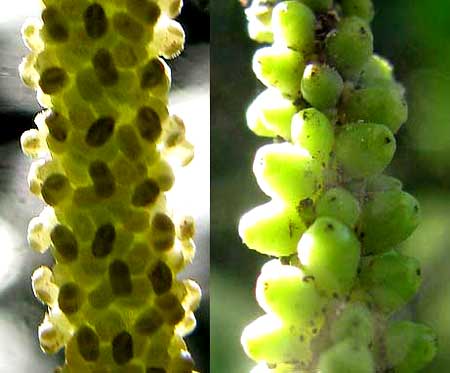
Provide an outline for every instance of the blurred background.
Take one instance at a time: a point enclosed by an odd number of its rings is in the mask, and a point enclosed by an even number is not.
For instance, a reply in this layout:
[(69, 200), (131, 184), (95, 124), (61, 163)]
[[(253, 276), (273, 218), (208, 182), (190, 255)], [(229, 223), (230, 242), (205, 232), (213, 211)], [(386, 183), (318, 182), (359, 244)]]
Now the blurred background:
[[(386, 172), (403, 180), (405, 189), (417, 197), (423, 207), (423, 221), (415, 233), (402, 247), (403, 252), (417, 257), (421, 261), (425, 279), (419, 294), (401, 316), (426, 323), (433, 327), (439, 336), (440, 349), (437, 358), (424, 372), (441, 373), (450, 371), (450, 57), (450, 3), (446, 0), (375, 0), (376, 15), (372, 25), (375, 41), (375, 52), (386, 57), (394, 64), (396, 78), (406, 86), (410, 118), (397, 135), (398, 149), (394, 162)], [(251, 57), (257, 45), (248, 38), (242, 4), (237, 0), (218, 0), (211, 4), (211, 32), (213, 43), (211, 58), (211, 132), (211, 191), (211, 294), (211, 371), (215, 373), (246, 373), (253, 364), (243, 353), (239, 340), (243, 327), (262, 313), (254, 298), (254, 285), (261, 266), (268, 258), (249, 250), (242, 245), (237, 230), (239, 217), (245, 212), (267, 200), (256, 184), (251, 171), (254, 153), (259, 146), (270, 141), (257, 137), (247, 129), (244, 119), (247, 106), (262, 89), (251, 70)]]
[[(45, 356), (40, 349), (37, 336), (37, 328), (44, 316), (45, 308), (34, 298), (31, 288), (31, 275), (35, 268), (43, 264), (51, 265), (51, 256), (37, 254), (27, 247), (26, 236), (27, 226), (30, 219), (39, 214), (43, 205), (29, 193), (26, 180), (30, 162), (20, 151), (19, 139), (22, 132), (32, 127), (34, 115), (41, 110), (32, 91), (23, 86), (18, 75), (17, 68), (22, 59), (28, 52), (21, 39), (20, 28), (26, 17), (39, 15), (39, 0), (2, 1), (2, 10), (0, 16), (0, 242), (0, 373), (49, 373), (63, 361), (63, 353), (53, 357)], [(187, 0), (179, 19), (185, 29), (187, 40), (186, 49), (180, 57), (169, 63), (172, 69), (173, 87), (171, 99), (171, 111), (179, 115), (186, 121), (188, 139), (196, 146), (196, 157), (187, 169), (182, 170), (178, 178), (173, 198), (184, 205), (184, 211), (194, 216), (197, 224), (196, 242), (197, 254), (195, 261), (181, 276), (195, 279), (200, 284), (204, 295), (199, 309), (196, 314), (198, 325), (194, 332), (187, 340), (200, 372), (209, 372), (209, 191), (209, 118), (209, 0)]]

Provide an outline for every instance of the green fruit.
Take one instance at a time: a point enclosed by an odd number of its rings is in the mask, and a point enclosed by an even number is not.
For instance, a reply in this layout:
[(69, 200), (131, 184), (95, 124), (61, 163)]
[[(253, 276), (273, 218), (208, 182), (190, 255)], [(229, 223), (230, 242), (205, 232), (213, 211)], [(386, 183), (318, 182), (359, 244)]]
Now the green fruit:
[(272, 260), (263, 266), (261, 273), (257, 281), (256, 290), (256, 297), (260, 306), (268, 313), (273, 313), (279, 316), (282, 320), (302, 327), (309, 328), (322, 324), (320, 318), (323, 317), (321, 310), (325, 304), (325, 300), (319, 293), (312, 278), (307, 276), (298, 268), (293, 266), (281, 264), (279, 260)]
[(247, 355), (252, 359), (256, 361), (265, 361), (269, 363), (287, 362), (295, 360), (307, 363), (311, 360), (310, 340), (297, 329), (288, 325), (284, 325), (283, 322), (274, 315), (268, 314), (258, 318), (246, 327), (243, 332), (241, 338), (241, 342)]
[(297, 244), (305, 229), (304, 223), (294, 209), (274, 202), (270, 202), (253, 209), (241, 217), (239, 225), (239, 234), (244, 243), (251, 249), (267, 255), (280, 256), (287, 256), (295, 253)]
[(273, 43), (273, 34), (271, 26), (272, 11), (274, 6), (273, 2), (267, 1), (255, 0), (245, 11), (248, 23), (248, 30), (250, 38), (258, 42), (263, 43)]
[(326, 65), (316, 64), (310, 64), (306, 66), (301, 83), (301, 91), (304, 99), (310, 103), (313, 106), (320, 110), (335, 107), (341, 95), (343, 88), (343, 80), (336, 70)]
[(425, 366), (433, 360), (437, 352), (437, 337), (434, 331), (426, 325), (414, 323), (409, 321), (396, 321), (391, 324), (387, 331), (385, 344), (386, 346), (386, 354), (388, 361), (393, 367), (395, 372), (400, 373), (412, 373), (421, 371)]
[(401, 92), (395, 85), (379, 85), (352, 91), (347, 97), (341, 109), (345, 115), (345, 120), (349, 122), (363, 121), (383, 124), (390, 128), (393, 133), (396, 133), (403, 123), (406, 122), (408, 115), (408, 109), (407, 104)]
[(367, 179), (366, 191), (369, 196), (374, 193), (379, 192), (383, 192), (395, 190), (402, 191), (403, 185), (401, 181), (393, 177), (384, 174), (380, 174)]
[(331, 327), (331, 337), (334, 342), (338, 342), (350, 338), (359, 344), (367, 346), (373, 341), (375, 333), (374, 319), (370, 311), (365, 305), (358, 303), (348, 304), (346, 307), (334, 322)]
[(301, 79), (305, 66), (304, 58), (301, 53), (284, 47), (273, 46), (259, 49), (256, 52), (253, 59), (253, 69), (258, 79), (268, 87), (274, 87), (280, 90), (282, 94), (289, 98), (294, 99), (300, 97), (301, 93), (300, 91)]
[(307, 150), (313, 158), (319, 160), (317, 161), (328, 163), (329, 158), (334, 144), (334, 129), (327, 117), (319, 111), (313, 108), (309, 108), (301, 111), (293, 116), (291, 127), (291, 136), (293, 143)]
[(343, 169), (348, 175), (354, 178), (365, 178), (382, 172), (391, 161), (396, 149), (396, 142), (392, 133), (389, 128), (383, 125), (371, 123), (351, 123), (343, 126), (337, 134), (335, 150), (336, 154), (336, 158)]
[(254, 111), (253, 116), (259, 118), (263, 127), (267, 129), (266, 133), (272, 133), (273, 137), (280, 136), (287, 140), (289, 140), (291, 136), (291, 119), (298, 110), (296, 106), (289, 100), (283, 97), (279, 91), (272, 88), (268, 88), (260, 94), (253, 102), (251, 106)]
[(310, 53), (314, 50), (315, 27), (315, 18), (314, 14), (309, 7), (297, 1), (288, 0), (280, 2), (274, 7), (272, 15), (272, 26), (275, 43), (295, 50), (305, 55)]
[(358, 344), (350, 339), (340, 342), (321, 354), (319, 362), (319, 367), (320, 373), (375, 373), (374, 361), (372, 355), (367, 347)]
[(318, 201), (316, 207), (316, 216), (326, 216), (335, 218), (341, 222), (352, 228), (354, 227), (359, 217), (360, 211), (359, 201), (349, 192), (343, 188), (338, 187), (330, 189), (325, 193), (321, 197)]
[(314, 198), (322, 187), (323, 181), (323, 171), (322, 166), (319, 161), (313, 159), (307, 151), (289, 143), (279, 143), (262, 146), (256, 153), (253, 168), (258, 184), (264, 193), (273, 198), (280, 199), (291, 204), (296, 205), (302, 200), (306, 198)]
[(356, 277), (357, 269), (360, 257), (360, 244), (352, 230), (342, 223), (333, 218), (327, 217), (319, 217), (308, 229), (302, 236), (298, 245), (298, 255), (303, 269), (306, 274), (314, 277), (317, 287), (329, 295), (335, 294), (340, 295), (346, 294), (351, 288)]
[(420, 216), (420, 207), (418, 201), (411, 195), (403, 191), (396, 189), (383, 192), (373, 193), (363, 207), (361, 218), (361, 222), (358, 231), (360, 235), (365, 253), (375, 254), (383, 252), (392, 248), (402, 242), (410, 236), (419, 224)]
[(248, 19), (248, 29), (249, 37), (253, 40), (260, 43), (273, 43), (273, 33), (270, 25), (268, 26), (256, 19)]
[(367, 22), (371, 22), (374, 16), (374, 10), (372, 0), (341, 0), (341, 5), (343, 12), (345, 16), (357, 16), (367, 21)]
[(331, 31), (327, 36), (325, 42), (325, 49), (329, 61), (341, 74), (346, 79), (355, 79), (358, 75), (373, 52), (373, 36), (369, 26), (362, 18), (352, 17), (344, 18), (338, 25), (336, 30)]
[(248, 108), (246, 114), (246, 121), (248, 128), (258, 136), (267, 137), (276, 137), (276, 133), (272, 130), (267, 127), (262, 118), (262, 113), (261, 111), (265, 102), (264, 97), (264, 92), (255, 98)]
[(331, 0), (298, 0), (302, 3), (306, 5), (314, 11), (317, 12), (323, 12), (331, 8), (333, 1)]
[(361, 269), (360, 282), (362, 286), (371, 296), (376, 307), (388, 315), (398, 310), (409, 302), (416, 293), (421, 283), (421, 275), (420, 264), (415, 258), (404, 256), (395, 251), (391, 251), (381, 255), (370, 257), (364, 261)]
[(393, 68), (388, 60), (378, 55), (374, 54), (369, 59), (365, 65), (361, 73), (358, 81), (359, 85), (363, 87), (374, 86), (376, 85), (394, 83)]

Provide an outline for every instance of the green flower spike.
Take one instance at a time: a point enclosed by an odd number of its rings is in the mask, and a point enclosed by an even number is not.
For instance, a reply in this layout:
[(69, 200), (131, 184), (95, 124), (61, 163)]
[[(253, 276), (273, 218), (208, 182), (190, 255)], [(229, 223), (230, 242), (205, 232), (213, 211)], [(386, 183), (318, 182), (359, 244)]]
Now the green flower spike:
[(373, 53), (373, 37), (370, 24), (375, 12), (371, 0), (327, 0), (271, 1), (254, 0), (247, 12), (250, 37), (260, 43), (274, 43), (256, 50), (252, 69), (267, 89), (256, 97), (247, 112), (247, 125), (256, 135), (274, 139), (273, 143), (262, 146), (256, 153), (253, 169), (259, 187), (271, 200), (242, 215), (238, 232), (248, 248), (273, 257), (262, 268), (256, 284), (256, 300), (265, 313), (243, 329), (241, 340), (245, 353), (257, 364), (250, 373), (407, 373), (418, 372), (434, 359), (437, 348), (436, 334), (427, 326), (407, 321), (392, 321), (391, 316), (411, 301), (419, 289), (422, 278), (419, 261), (401, 254), (397, 249), (417, 228), (420, 217), (419, 202), (404, 190), (400, 181), (383, 173), (393, 158), (396, 148), (395, 135), (409, 115), (403, 88), (395, 79), (393, 68), (387, 60)]
[(178, 117), (170, 115), (167, 107), (170, 84), (170, 69), (161, 57), (172, 58), (180, 53), (184, 44), (184, 31), (173, 18), (180, 12), (182, 0), (42, 0), (43, 8), (40, 19), (26, 21), (21, 32), (30, 52), (19, 68), (24, 84), (37, 91), (38, 102), (46, 109), (35, 120), (37, 127), (24, 133), (21, 140), (23, 152), (33, 159), (28, 180), (30, 190), (48, 205), (39, 216), (31, 220), (27, 238), (33, 249), (43, 254), (49, 247), (55, 261), (53, 268), (41, 267), (34, 272), (32, 280), (34, 295), (49, 308), (38, 331), (41, 348), (51, 355), (65, 348), (65, 364), (56, 371), (62, 373), (98, 372), (137, 373), (162, 372), (186, 373), (194, 371), (194, 363), (182, 338), (196, 327), (193, 312), (199, 304), (201, 292), (197, 284), (190, 280), (178, 280), (177, 275), (193, 258), (195, 247), (192, 239), (194, 232), (193, 219), (173, 217), (167, 206), (165, 194), (174, 184), (173, 161), (185, 166), (192, 158), (192, 147), (185, 138), (184, 124)]

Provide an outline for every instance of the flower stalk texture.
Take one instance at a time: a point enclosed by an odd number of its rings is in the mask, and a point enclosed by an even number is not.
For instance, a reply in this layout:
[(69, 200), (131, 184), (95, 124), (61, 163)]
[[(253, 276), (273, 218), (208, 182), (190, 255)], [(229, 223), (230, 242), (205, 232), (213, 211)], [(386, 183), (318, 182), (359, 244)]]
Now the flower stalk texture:
[(273, 257), (262, 268), (256, 284), (256, 299), (265, 313), (244, 329), (241, 341), (247, 355), (258, 364), (251, 372), (310, 372), (333, 373), (418, 372), (432, 360), (437, 350), (436, 334), (426, 325), (393, 319), (393, 315), (410, 301), (419, 290), (422, 274), (417, 259), (401, 255), (400, 244), (411, 235), (419, 223), (420, 209), (418, 201), (404, 190), (400, 181), (383, 173), (393, 158), (396, 148), (395, 134), (407, 119), (408, 112), (403, 86), (396, 81), (391, 64), (385, 59), (373, 53), (373, 37), (370, 24), (375, 14), (371, 0), (300, 0), (296, 1), (254, 0), (246, 12), (250, 37), (260, 43), (269, 44), (257, 50), (253, 59), (253, 70), (266, 89), (256, 97), (247, 112), (247, 125), (256, 135), (275, 139), (272, 143), (261, 147), (256, 153), (253, 169), (257, 182), (270, 201), (249, 211), (240, 220), (239, 233), (244, 243), (251, 249)]
[(21, 30), (25, 43), (31, 52), (20, 65), (20, 74), (25, 84), (36, 90), (39, 103), (46, 109), (35, 118), (37, 128), (26, 131), (21, 138), (22, 150), (33, 160), (28, 179), (30, 190), (47, 204), (41, 214), (30, 221), (28, 238), (31, 248), (42, 253), (50, 247), (55, 263), (52, 268), (40, 267), (33, 274), (32, 283), (35, 296), (49, 308), (39, 329), (39, 338), (42, 349), (51, 354), (65, 348), (65, 364), (57, 372), (191, 373), (195, 366), (182, 337), (195, 329), (194, 311), (200, 302), (200, 288), (191, 280), (178, 280), (177, 275), (194, 257), (194, 224), (191, 217), (177, 216), (165, 199), (174, 182), (176, 168), (189, 163), (193, 156), (193, 147), (185, 138), (185, 128), (181, 119), (168, 113), (168, 96), (171, 80), (170, 69), (161, 57), (172, 58), (180, 53), (184, 44), (184, 31), (173, 18), (180, 12), (182, 0), (43, 0), (41, 18), (27, 21)]

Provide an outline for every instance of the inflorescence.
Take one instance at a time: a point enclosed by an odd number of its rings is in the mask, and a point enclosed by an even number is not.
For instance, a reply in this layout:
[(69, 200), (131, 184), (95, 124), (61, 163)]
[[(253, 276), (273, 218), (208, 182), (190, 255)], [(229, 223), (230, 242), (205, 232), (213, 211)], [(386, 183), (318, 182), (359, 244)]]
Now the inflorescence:
[(40, 345), (46, 353), (55, 353), (65, 347), (65, 363), (57, 372), (191, 373), (195, 366), (182, 337), (195, 328), (194, 311), (199, 304), (200, 288), (191, 280), (178, 280), (175, 275), (192, 261), (195, 249), (193, 241), (194, 225), (191, 217), (177, 217), (167, 205), (165, 193), (170, 190), (174, 182), (173, 165), (185, 165), (192, 159), (193, 149), (185, 138), (185, 128), (181, 119), (169, 113), (167, 106), (171, 80), (169, 67), (161, 57), (172, 58), (180, 53), (184, 44), (184, 31), (173, 18), (180, 12), (182, 0), (42, 0), (43, 8), (40, 18), (27, 21), (22, 30), (24, 41), (31, 52), (19, 67), (24, 84), (36, 90), (39, 103), (46, 109), (35, 118), (37, 128), (24, 132), (21, 141), (23, 152), (33, 159), (28, 179), (30, 190), (47, 204), (41, 214), (30, 222), (28, 236), (30, 246), (41, 254), (50, 248), (55, 261), (53, 268), (39, 267), (31, 277), (35, 296), (49, 307), (39, 331)]
[(253, 372), (312, 372), (331, 373), (418, 372), (433, 359), (437, 348), (436, 335), (428, 326), (407, 321), (393, 321), (392, 316), (413, 298), (420, 286), (422, 275), (418, 260), (400, 254), (399, 245), (412, 234), (419, 222), (420, 208), (416, 199), (403, 190), (401, 181), (382, 173), (393, 158), (396, 147), (395, 134), (407, 119), (408, 112), (402, 85), (395, 80), (392, 67), (387, 60), (373, 53), (373, 37), (370, 26), (374, 13), (372, 2), (368, 0), (301, 0), (295, 1), (255, 0), (246, 11), (250, 37), (258, 42), (270, 44), (257, 50), (253, 59), (253, 71), (266, 88), (253, 102), (247, 112), (247, 124), (256, 135), (275, 139), (274, 143), (262, 146), (256, 153), (253, 170), (260, 188), (271, 200), (245, 214), (238, 225), (242, 241), (251, 249), (275, 257), (264, 265), (256, 285), (256, 298), (265, 314), (244, 328), (241, 341), (248, 356), (258, 363)]

